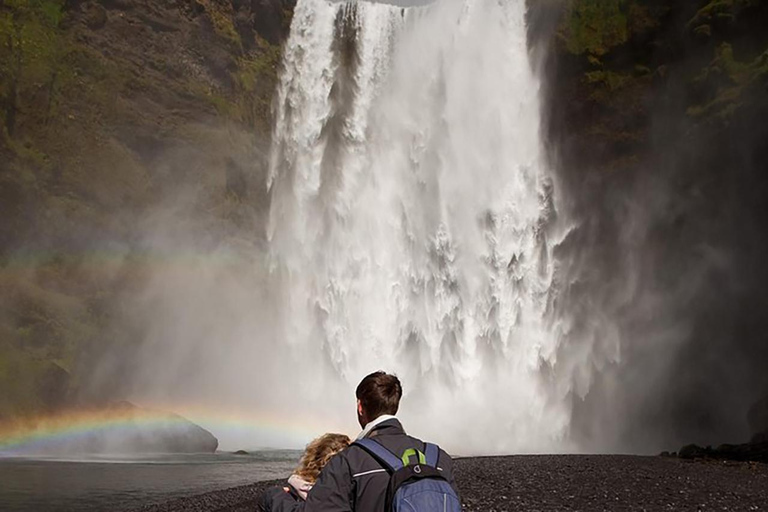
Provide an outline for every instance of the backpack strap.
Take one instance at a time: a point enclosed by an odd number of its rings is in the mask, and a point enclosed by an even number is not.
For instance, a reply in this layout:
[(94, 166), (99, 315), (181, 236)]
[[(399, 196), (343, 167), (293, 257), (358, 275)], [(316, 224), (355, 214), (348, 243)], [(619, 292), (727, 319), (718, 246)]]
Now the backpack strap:
[(426, 464), (434, 468), (437, 468), (439, 456), (439, 448), (437, 445), (430, 443), (425, 443), (425, 452)]
[(404, 467), (402, 460), (400, 459), (389, 450), (375, 440), (368, 438), (364, 438), (354, 442), (353, 444), (359, 446), (369, 453), (387, 469), (391, 472), (395, 472)]

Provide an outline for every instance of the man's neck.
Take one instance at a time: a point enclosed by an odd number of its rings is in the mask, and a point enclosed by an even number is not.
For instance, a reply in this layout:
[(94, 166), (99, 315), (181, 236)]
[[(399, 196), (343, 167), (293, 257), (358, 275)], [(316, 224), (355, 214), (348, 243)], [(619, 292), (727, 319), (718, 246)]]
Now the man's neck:
[(385, 414), (379, 416), (375, 419), (366, 424), (366, 425), (357, 437), (358, 440), (364, 438), (369, 435), (372, 430), (377, 426), (383, 422), (392, 419), (396, 419), (396, 416), (392, 415)]

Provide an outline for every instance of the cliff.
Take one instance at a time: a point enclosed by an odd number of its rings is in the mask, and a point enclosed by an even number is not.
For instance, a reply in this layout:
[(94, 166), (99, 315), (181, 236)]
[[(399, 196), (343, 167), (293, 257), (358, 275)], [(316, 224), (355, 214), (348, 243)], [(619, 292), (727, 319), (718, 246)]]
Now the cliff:
[[(700, 0), (685, 2), (646, 0), (530, 0), (530, 31), (544, 82), (545, 138), (567, 218), (577, 227), (558, 249), (569, 284), (557, 304), (574, 320), (570, 343), (588, 348), (591, 381), (574, 375), (572, 436), (585, 448), (647, 450), (661, 446), (674, 447), (693, 440), (704, 444), (748, 440), (747, 409), (768, 387), (761, 361), (768, 360), (766, 301), (768, 274), (762, 261), (768, 245), (764, 232), (768, 214), (765, 198), (768, 125), (763, 121), (768, 113), (768, 2), (756, 0)], [(610, 331), (594, 332), (587, 319), (611, 322), (620, 341), (614, 347)]]
[[(115, 320), (125, 299), (140, 288), (152, 259), (140, 234), (159, 212), (210, 236), (213, 243), (256, 223), (265, 208), (264, 165), (281, 45), (290, 27), (292, 0), (121, 0), (99, 1), (67, 0), (17, 1), (0, 4), (0, 303), (0, 416), (51, 410), (78, 400), (78, 389), (101, 353), (138, 342), (135, 334)], [(255, 244), (261, 235), (255, 227), (249, 230)]]

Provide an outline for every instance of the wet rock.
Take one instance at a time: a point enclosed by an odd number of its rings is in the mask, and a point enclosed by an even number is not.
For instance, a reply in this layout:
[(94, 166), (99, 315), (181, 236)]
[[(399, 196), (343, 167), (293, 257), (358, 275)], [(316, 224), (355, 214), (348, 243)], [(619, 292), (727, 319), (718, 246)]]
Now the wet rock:
[(703, 458), (707, 457), (711, 455), (712, 451), (709, 447), (705, 448), (695, 444), (690, 444), (683, 447), (679, 450), (678, 457), (682, 459), (690, 459)]

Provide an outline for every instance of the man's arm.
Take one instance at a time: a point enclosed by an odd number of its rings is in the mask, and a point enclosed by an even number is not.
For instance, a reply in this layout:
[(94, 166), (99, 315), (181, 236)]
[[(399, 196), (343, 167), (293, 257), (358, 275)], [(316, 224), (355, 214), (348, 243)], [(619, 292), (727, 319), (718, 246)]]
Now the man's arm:
[(332, 458), (322, 471), (318, 480), (309, 493), (306, 501), (297, 502), (287, 493), (277, 494), (269, 497), (270, 501), (267, 508), (271, 512), (352, 512), (353, 492), (353, 483), (346, 457), (340, 454)]

